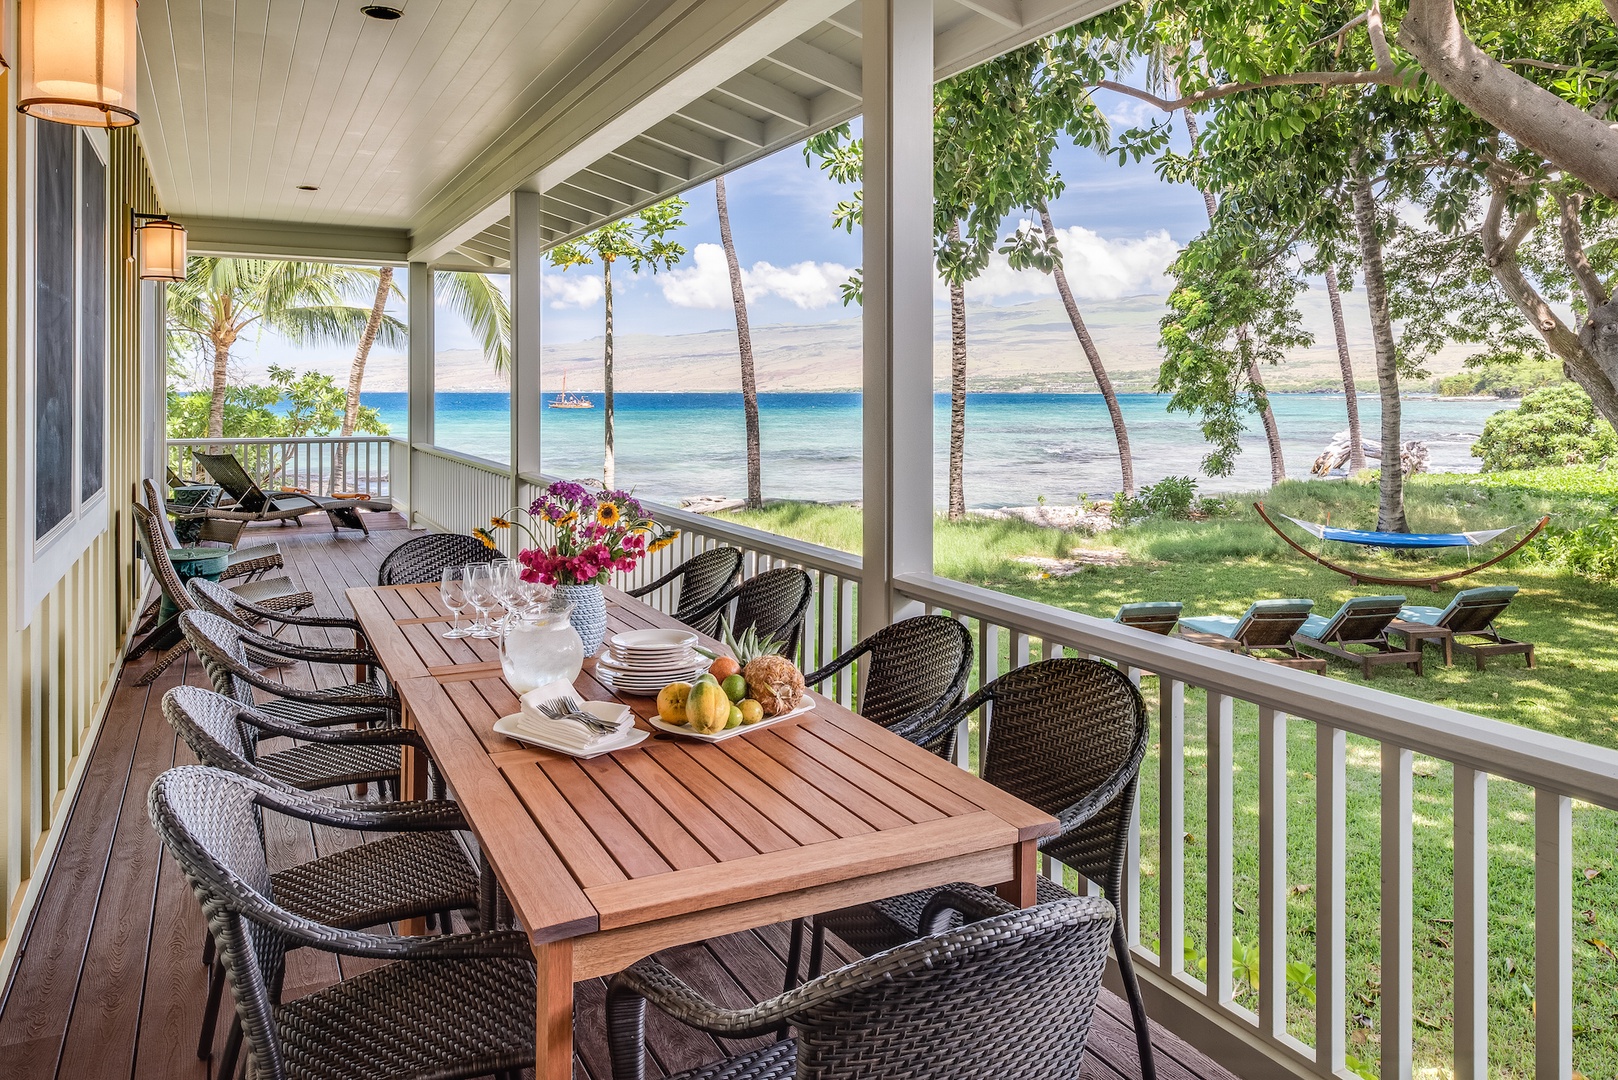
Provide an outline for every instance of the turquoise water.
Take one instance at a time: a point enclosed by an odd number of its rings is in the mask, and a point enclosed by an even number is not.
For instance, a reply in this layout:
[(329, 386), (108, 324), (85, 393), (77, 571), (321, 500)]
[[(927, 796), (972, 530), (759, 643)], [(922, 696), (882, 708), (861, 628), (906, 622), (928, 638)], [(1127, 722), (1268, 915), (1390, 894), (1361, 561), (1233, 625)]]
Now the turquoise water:
[[(1041, 496), (1058, 504), (1115, 492), (1119, 483), (1116, 449), (1104, 402), (1095, 394), (982, 393), (968, 395), (965, 480), (967, 502), (976, 508), (1031, 504)], [(615, 399), (618, 482), (654, 499), (673, 500), (700, 494), (738, 496), (745, 493), (745, 450), (740, 394), (619, 393)], [(860, 395), (856, 393), (769, 393), (759, 395), (765, 497), (836, 501), (860, 498)], [(1131, 440), (1138, 485), (1169, 475), (1198, 475), (1204, 444), (1194, 419), (1166, 411), (1166, 396), (1133, 394), (1120, 397)], [(1467, 449), (1500, 403), (1412, 398), (1403, 402), (1404, 438), (1426, 441), (1436, 471), (1474, 471), (1477, 463)], [(505, 393), (438, 393), (435, 441), (446, 447), (502, 461), (509, 459), (509, 403)], [(1276, 393), (1271, 400), (1282, 435), (1289, 476), (1305, 477), (1314, 459), (1346, 422), (1342, 395)], [(547, 473), (585, 477), (601, 475), (603, 427), (599, 394), (595, 410), (540, 410), (542, 456)], [(1269, 486), (1269, 463), (1261, 429), (1246, 437), (1234, 476), (1200, 481), (1203, 491), (1242, 490)], [(946, 493), (949, 396), (937, 395), (935, 496), (941, 506)], [(398, 434), (406, 428), (406, 394), (366, 393), (364, 398)], [(1380, 411), (1376, 397), (1361, 396), (1359, 406), (1364, 432), (1374, 439)]]

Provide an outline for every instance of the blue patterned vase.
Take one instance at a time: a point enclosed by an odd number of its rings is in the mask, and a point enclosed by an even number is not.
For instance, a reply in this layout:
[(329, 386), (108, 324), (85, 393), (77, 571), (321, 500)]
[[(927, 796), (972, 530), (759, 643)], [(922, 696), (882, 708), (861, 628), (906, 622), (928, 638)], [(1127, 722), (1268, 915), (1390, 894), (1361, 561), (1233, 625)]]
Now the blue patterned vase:
[(595, 656), (600, 649), (607, 629), (607, 610), (601, 586), (597, 584), (556, 585), (556, 594), (573, 606), (570, 622), (581, 638), (583, 654), (586, 658)]

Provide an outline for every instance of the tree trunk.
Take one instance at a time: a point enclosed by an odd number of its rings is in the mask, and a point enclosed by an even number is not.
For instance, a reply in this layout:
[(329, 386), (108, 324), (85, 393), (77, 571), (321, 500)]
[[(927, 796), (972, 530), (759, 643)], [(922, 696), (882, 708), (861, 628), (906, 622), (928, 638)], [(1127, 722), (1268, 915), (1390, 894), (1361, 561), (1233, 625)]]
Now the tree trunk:
[(1376, 202), (1369, 173), (1362, 168), (1351, 187), (1355, 224), (1360, 244), (1364, 281), (1372, 329), (1381, 406), (1381, 447), (1378, 531), (1408, 532), (1403, 496), (1401, 409), (1396, 348), (1390, 312)]
[(1481, 49), (1466, 35), (1457, 16), (1454, 0), (1412, 0), (1397, 35), (1398, 43), (1410, 51), (1428, 74), (1469, 110), (1609, 198), (1618, 198), (1618, 134), (1609, 121), (1598, 118), (1510, 70)]
[[(951, 403), (949, 443), (948, 520), (956, 523), (966, 517), (964, 491), (964, 447), (966, 407), (967, 354), (964, 282), (953, 281), (949, 284), (951, 316)], [(950, 243), (960, 243), (959, 223), (952, 223), (949, 233)]]
[[(206, 434), (210, 438), (221, 438), (223, 434), (224, 409), (228, 384), (228, 368), (232, 338), (216, 333), (211, 338), (213, 362), (210, 409)], [(210, 452), (220, 452), (220, 447), (210, 446)]]
[[(340, 435), (344, 437), (351, 436), (356, 428), (360, 407), (361, 392), (369, 353), (372, 349), (384, 317), (386, 305), (390, 295), (394, 271), (392, 267), (384, 266), (379, 269), (377, 289), (368, 321), (358, 342), (350, 370)], [(331, 491), (341, 491), (346, 479), (347, 447), (339, 446), (334, 454), (331, 481)]]
[(607, 490), (615, 489), (613, 363), (613, 295), (611, 275), (612, 259), (603, 258), (605, 318), (604, 376), (604, 463), (602, 481)]
[[(1131, 454), (1127, 430), (1118, 400), (1101, 358), (1075, 301), (1063, 268), (1059, 265), (1052, 271), (1066, 312), (1088, 361), (1099, 390), (1108, 408), (1119, 453), (1123, 494), (1133, 496), (1135, 489)], [(1037, 205), (1043, 230), (1048, 242), (1055, 244), (1056, 232), (1045, 202), (1041, 200)]]
[(1344, 316), (1335, 268), (1327, 265), (1325, 276), (1345, 394), (1350, 444), (1349, 469), (1351, 473), (1363, 470), (1365, 465), (1361, 425), (1357, 401), (1357, 389), (1347, 337)]
[(760, 431), (754, 360), (743, 282), (731, 232), (725, 183), (722, 176), (715, 179), (715, 192), (721, 239), (727, 262), (739, 347), (746, 444), (747, 478), (747, 507), (752, 510), (762, 508)]

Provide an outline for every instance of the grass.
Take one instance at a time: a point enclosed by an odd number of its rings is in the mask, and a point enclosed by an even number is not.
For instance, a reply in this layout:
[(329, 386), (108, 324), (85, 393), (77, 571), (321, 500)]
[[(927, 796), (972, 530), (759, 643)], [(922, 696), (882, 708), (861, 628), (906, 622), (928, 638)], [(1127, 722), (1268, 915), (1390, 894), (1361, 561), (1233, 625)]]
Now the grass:
[[(935, 530), (936, 573), (1069, 609), (1109, 617), (1121, 602), (1182, 599), (1189, 613), (1238, 613), (1255, 597), (1307, 596), (1326, 612), (1361, 589), (1289, 551), (1240, 499), (1231, 499), (1227, 514), (1196, 522), (1148, 522), (1091, 537), (1009, 521), (939, 522)], [(1458, 584), (1517, 584), (1522, 590), (1502, 624), (1506, 635), (1536, 642), (1539, 667), (1529, 671), (1517, 657), (1496, 660), (1481, 674), (1466, 660), (1444, 669), (1430, 650), (1425, 676), (1400, 668), (1382, 668), (1375, 683), (1384, 690), (1618, 750), (1618, 586), (1517, 557)], [(1490, 1075), (1527, 1078), (1532, 1072), (1533, 1012), (1533, 793), (1521, 785), (1495, 778), (1490, 785)], [(1448, 1076), (1453, 1046), (1453, 889), (1452, 774), (1447, 763), (1417, 757), (1414, 790), (1415, 1027), (1417, 1075)], [(1618, 1075), (1618, 899), (1618, 812), (1574, 804), (1575, 1069), (1590, 1077)], [(1552, 514), (1558, 527), (1570, 529), (1613, 514), (1618, 502), (1618, 472), (1571, 468), (1477, 477), (1415, 477), (1406, 495), (1411, 527), (1432, 532), (1498, 527)], [(1350, 1051), (1373, 1076), (1379, 1043), (1380, 748), (1369, 739), (1348, 738), (1348, 998)], [(1315, 726), (1305, 720), (1288, 721), (1288, 958), (1301, 972), (1313, 967)], [(1235, 757), (1237, 938), (1258, 940), (1258, 716), (1254, 707), (1237, 706)], [(1206, 754), (1203, 695), (1193, 690), (1186, 695), (1186, 927), (1193, 964), (1204, 951)], [(1351, 527), (1374, 524), (1375, 484), (1352, 482), (1287, 482), (1264, 496), (1270, 510)], [(847, 551), (859, 548), (860, 513), (848, 507), (780, 503), (735, 520)], [(1157, 935), (1157, 765), (1155, 740), (1142, 789), (1142, 939), (1153, 943)], [(1122, 550), (1121, 565), (1089, 566), (1067, 578), (1042, 577), (1019, 557), (1064, 558), (1080, 547)], [(1289, 994), (1288, 1029), (1312, 1043), (1313, 1008), (1306, 992)], [(1393, 573), (1423, 573), (1433, 561), (1366, 554), (1356, 564), (1384, 562)], [(1454, 587), (1435, 594), (1406, 589), (1414, 603), (1446, 603)], [(1358, 666), (1333, 662), (1328, 677), (1359, 681)], [(1156, 681), (1148, 676), (1142, 688), (1156, 718)], [(1247, 986), (1239, 1000), (1255, 1008), (1257, 993)]]

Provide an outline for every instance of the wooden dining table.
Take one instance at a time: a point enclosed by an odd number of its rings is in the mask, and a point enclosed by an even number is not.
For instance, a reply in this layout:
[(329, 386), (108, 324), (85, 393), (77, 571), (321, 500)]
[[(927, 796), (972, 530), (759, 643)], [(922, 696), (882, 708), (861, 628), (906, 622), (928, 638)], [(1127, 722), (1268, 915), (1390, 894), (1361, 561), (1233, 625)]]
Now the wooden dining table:
[[(348, 589), (354, 612), (401, 698), (405, 723), (415, 728), (459, 804), (532, 947), (537, 967), (536, 1078), (566, 1080), (573, 1071), (572, 1015), (574, 982), (611, 974), (657, 951), (931, 886), (962, 880), (996, 888), (1011, 902), (1030, 907), (1035, 897), (1036, 841), (1057, 831), (1056, 819), (817, 694), (811, 711), (715, 743), (656, 732), (640, 745), (586, 760), (514, 742), (492, 730), (497, 719), (519, 711), (518, 697), (502, 676), (497, 649), (491, 640), (442, 637), (451, 616), (433, 584)], [(674, 619), (614, 589), (607, 588), (609, 632), (681, 626)], [(574, 685), (583, 699), (622, 701), (645, 729), (657, 709), (652, 698), (616, 694), (597, 679), (591, 657)], [(425, 780), (424, 761), (406, 761), (404, 795), (421, 796)]]

